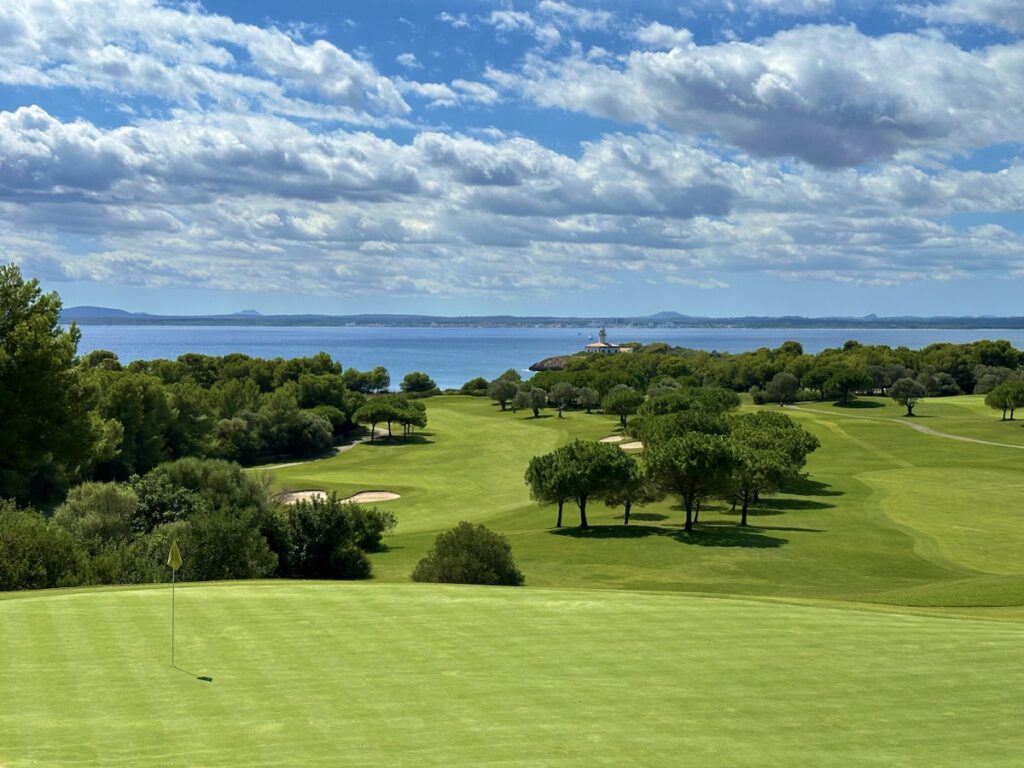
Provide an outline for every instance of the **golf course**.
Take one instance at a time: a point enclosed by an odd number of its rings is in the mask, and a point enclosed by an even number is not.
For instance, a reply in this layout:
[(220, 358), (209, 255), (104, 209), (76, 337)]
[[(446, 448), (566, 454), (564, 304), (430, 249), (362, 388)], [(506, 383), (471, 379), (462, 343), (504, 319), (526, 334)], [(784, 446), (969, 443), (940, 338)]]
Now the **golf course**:
[[(374, 578), (366, 582), (264, 581), (188, 584), (177, 587), (177, 667), (170, 667), (170, 591), (168, 585), (0, 593), (0, 766), (264, 765), (751, 766), (1018, 766), (1024, 743), (1018, 724), (1024, 705), (1024, 429), (987, 408), (979, 395), (924, 400), (911, 420), (893, 401), (865, 396), (844, 407), (823, 401), (784, 409), (820, 440), (800, 483), (753, 505), (746, 529), (723, 501), (704, 508), (693, 534), (683, 535), (681, 513), (673, 499), (634, 509), (629, 526), (622, 525), (622, 509), (591, 505), (589, 530), (575, 529), (574, 504), (566, 504), (564, 528), (554, 529), (555, 508), (532, 503), (522, 477), (529, 459), (578, 438), (596, 440), (619, 433), (618, 418), (604, 414), (504, 412), (484, 398), (446, 396), (427, 399), (429, 425), (407, 439), (368, 441), (328, 458), (262, 470), (276, 492), (391, 492), (399, 497), (379, 504), (399, 518), (386, 550), (371, 556)], [(413, 584), (408, 575), (439, 533), (462, 520), (483, 523), (508, 537), (526, 588)]]

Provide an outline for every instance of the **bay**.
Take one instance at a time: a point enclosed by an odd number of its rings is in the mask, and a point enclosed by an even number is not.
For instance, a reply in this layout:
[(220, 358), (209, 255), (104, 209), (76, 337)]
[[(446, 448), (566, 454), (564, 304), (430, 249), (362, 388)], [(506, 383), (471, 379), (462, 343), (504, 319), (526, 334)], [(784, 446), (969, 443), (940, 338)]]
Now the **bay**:
[[(298, 357), (325, 351), (344, 366), (365, 370), (381, 365), (389, 369), (395, 389), (406, 372), (426, 371), (443, 388), (456, 388), (475, 376), (491, 379), (510, 367), (529, 375), (528, 366), (544, 358), (577, 352), (598, 333), (596, 328), (500, 328), (225, 326), (117, 325), (83, 325), (79, 349), (82, 354), (99, 348), (115, 352), (123, 363), (138, 359), (173, 358), (188, 352), (217, 355), (237, 352), (256, 357)], [(788, 340), (799, 341), (807, 352), (816, 352), (855, 339), (863, 343), (920, 348), (936, 342), (964, 343), (982, 339), (1008, 339), (1016, 348), (1024, 348), (1024, 330), (948, 329), (640, 328), (616, 327), (609, 331), (609, 342), (660, 342), (708, 351), (737, 352), (777, 346)]]

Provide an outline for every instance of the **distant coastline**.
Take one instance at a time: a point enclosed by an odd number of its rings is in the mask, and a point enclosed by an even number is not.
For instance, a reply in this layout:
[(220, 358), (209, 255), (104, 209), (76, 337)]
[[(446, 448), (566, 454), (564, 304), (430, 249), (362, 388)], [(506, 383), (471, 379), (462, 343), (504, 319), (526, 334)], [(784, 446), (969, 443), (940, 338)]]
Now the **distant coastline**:
[(138, 325), (251, 327), (256, 326), (331, 327), (546, 328), (584, 328), (605, 326), (611, 328), (678, 328), (873, 329), (936, 329), (1015, 330), (1024, 329), (1024, 317), (967, 316), (963, 317), (932, 316), (928, 317), (903, 316), (883, 317), (872, 315), (857, 317), (751, 316), (718, 318), (683, 315), (675, 312), (663, 312), (646, 316), (559, 317), (555, 316), (446, 316), (390, 314), (326, 315), (321, 314), (263, 315), (250, 310), (231, 314), (209, 315), (158, 315), (101, 307), (71, 307), (61, 312), (62, 323), (76, 322), (81, 325)]

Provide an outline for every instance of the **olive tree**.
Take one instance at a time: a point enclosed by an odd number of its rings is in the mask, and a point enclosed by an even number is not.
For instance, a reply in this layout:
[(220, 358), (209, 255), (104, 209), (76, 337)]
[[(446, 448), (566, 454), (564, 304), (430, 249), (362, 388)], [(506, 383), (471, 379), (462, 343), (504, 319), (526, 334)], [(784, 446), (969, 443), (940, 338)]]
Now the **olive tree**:
[(924, 385), (917, 381), (911, 378), (901, 378), (894, 382), (889, 388), (889, 396), (896, 402), (906, 408), (906, 416), (913, 416), (913, 410), (919, 400), (926, 395), (926, 389)]

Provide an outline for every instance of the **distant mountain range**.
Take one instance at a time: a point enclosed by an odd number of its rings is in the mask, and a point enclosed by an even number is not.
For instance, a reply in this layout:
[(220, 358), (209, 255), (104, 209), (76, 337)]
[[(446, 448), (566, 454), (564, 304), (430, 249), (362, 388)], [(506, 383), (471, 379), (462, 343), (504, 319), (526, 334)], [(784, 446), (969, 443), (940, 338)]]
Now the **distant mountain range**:
[(76, 322), (83, 325), (179, 325), (262, 326), (353, 326), (376, 327), (597, 327), (740, 328), (907, 328), (972, 329), (1024, 329), (1024, 317), (1005, 317), (983, 316), (959, 317), (948, 316), (918, 317), (911, 316), (879, 317), (873, 314), (860, 317), (751, 316), (715, 318), (684, 315), (671, 310), (644, 316), (565, 317), (549, 316), (522, 317), (509, 315), (448, 317), (425, 315), (375, 314), (340, 315), (307, 314), (295, 315), (263, 315), (254, 310), (215, 315), (158, 315), (97, 306), (75, 306), (62, 311), (62, 322)]

